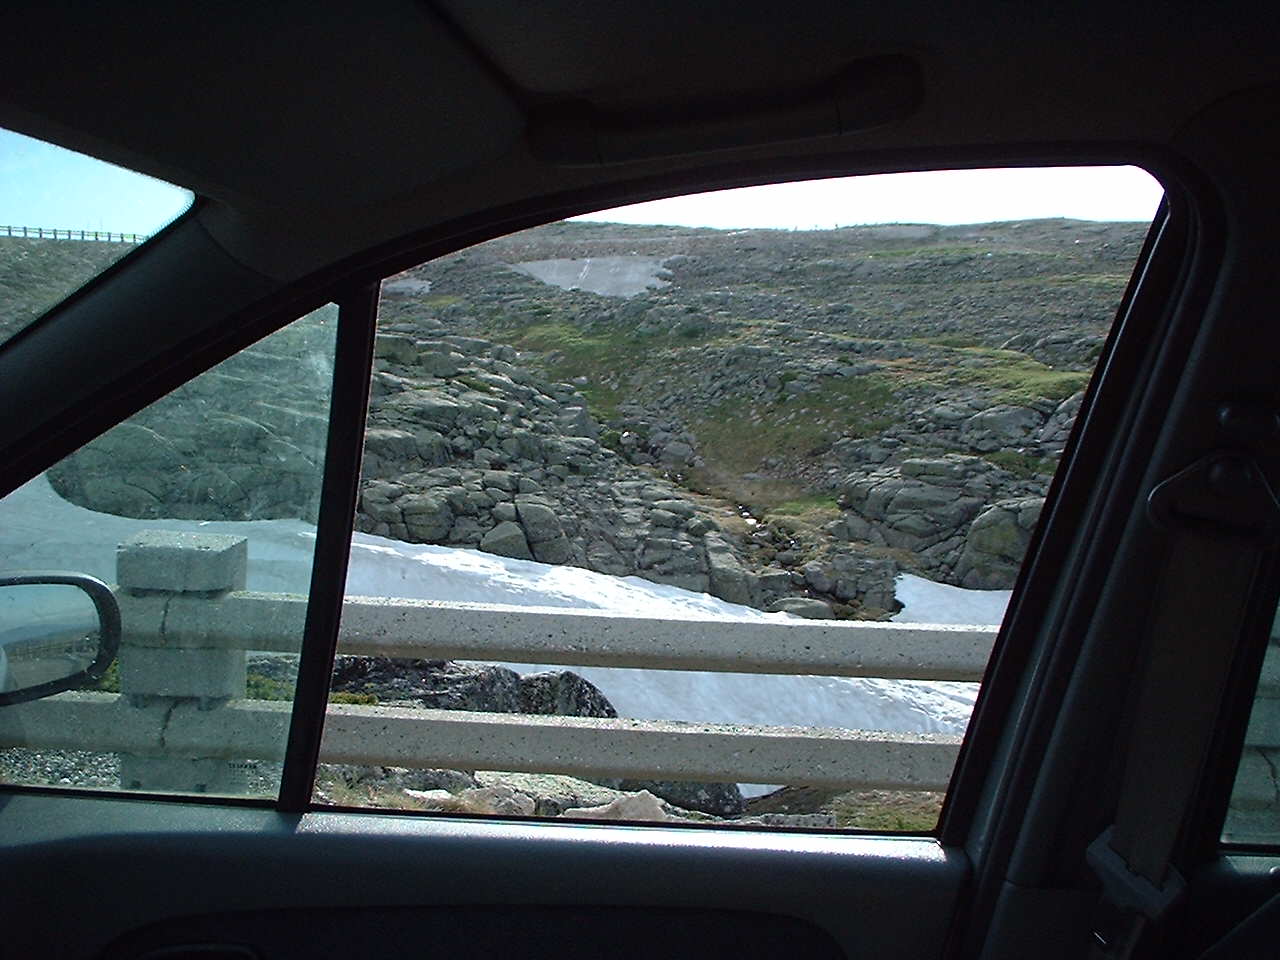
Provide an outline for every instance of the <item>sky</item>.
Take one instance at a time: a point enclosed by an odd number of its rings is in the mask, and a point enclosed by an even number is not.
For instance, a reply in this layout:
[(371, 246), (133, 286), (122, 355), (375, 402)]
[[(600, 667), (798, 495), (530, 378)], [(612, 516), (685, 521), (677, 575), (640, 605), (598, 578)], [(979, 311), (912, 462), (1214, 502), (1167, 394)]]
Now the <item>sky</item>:
[[(1148, 174), (1134, 167), (1092, 167), (928, 172), (857, 177), (727, 190), (618, 208), (576, 219), (731, 228), (766, 227), (786, 229), (807, 229), (878, 223), (973, 223), (999, 220), (1062, 217), (1097, 220), (1151, 220), (1160, 200), (1160, 187)], [(191, 194), (185, 190), (31, 138), (0, 129), (0, 225), (152, 234), (190, 206)]]
[(1149, 174), (1136, 167), (1102, 167), (966, 170), (878, 175), (732, 189), (621, 207), (574, 219), (597, 221), (733, 228), (825, 229), (843, 226), (882, 223), (920, 223), (957, 224), (1055, 217), (1095, 220), (1150, 221), (1163, 195), (1160, 186)]
[(191, 206), (191, 192), (93, 158), (8, 131), (0, 130), (0, 225), (153, 234)]

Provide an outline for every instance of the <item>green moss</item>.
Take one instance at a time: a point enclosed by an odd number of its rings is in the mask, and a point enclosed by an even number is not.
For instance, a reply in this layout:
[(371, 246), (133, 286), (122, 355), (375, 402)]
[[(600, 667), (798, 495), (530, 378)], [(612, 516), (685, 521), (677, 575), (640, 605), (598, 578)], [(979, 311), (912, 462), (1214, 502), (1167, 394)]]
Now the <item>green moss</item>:
[[(248, 672), (246, 679), (246, 699), (281, 701), (293, 700), (294, 686), (255, 672)], [(328, 697), (329, 703), (373, 705), (380, 702), (375, 694), (340, 691), (332, 691)]]
[(117, 658), (110, 663), (103, 676), (98, 681), (86, 685), (84, 689), (115, 693), (121, 692), (119, 659)]
[(974, 347), (961, 349), (961, 353), (981, 359), (980, 363), (969, 364), (954, 371), (952, 375), (955, 381), (990, 387), (998, 390), (1002, 401), (1015, 404), (1022, 404), (1039, 399), (1060, 401), (1083, 389), (1088, 383), (1091, 375), (1088, 371), (1056, 370), (1022, 353), (1016, 351)]
[(463, 297), (458, 295), (437, 294), (424, 297), (416, 302), (430, 309), (442, 309), (446, 307), (451, 306), (463, 300)]
[(983, 343), (979, 338), (968, 334), (947, 334), (937, 336), (917, 338), (917, 342), (939, 346), (958, 348), (982, 347)]
[(745, 505), (757, 516), (786, 504), (800, 513), (813, 512), (824, 498), (811, 499), (797, 483), (769, 478), (749, 479), (742, 475), (757, 473), (771, 457), (791, 462), (817, 457), (841, 437), (868, 437), (879, 433), (892, 422), (887, 413), (895, 395), (889, 379), (876, 375), (824, 380), (816, 391), (788, 399), (773, 399), (751, 406), (737, 398), (712, 408), (691, 426), (707, 466), (693, 478), (704, 491)]
[(378, 703), (380, 699), (373, 693), (360, 693), (344, 691), (335, 691), (330, 693), (328, 699), (329, 703), (345, 704), (374, 705)]
[(254, 672), (248, 672), (246, 679), (246, 699), (287, 701), (293, 699), (293, 686), (267, 676)]
[(1003, 450), (985, 454), (983, 459), (1021, 478), (1028, 479), (1039, 476), (1051, 476), (1058, 466), (1056, 460), (1013, 451)]
[(922, 246), (902, 248), (880, 248), (869, 251), (866, 255), (868, 259), (891, 258), (944, 257), (948, 258), (963, 257), (985, 257), (992, 252), (989, 247), (957, 245), (953, 246)]
[(693, 427), (706, 460), (738, 472), (753, 472), (769, 457), (802, 458), (818, 455), (840, 437), (864, 437), (877, 434), (892, 423), (886, 413), (895, 396), (889, 379), (874, 375), (824, 380), (816, 391), (788, 400), (771, 400), (751, 407), (738, 400), (729, 401), (714, 408)]
[(839, 513), (839, 507), (837, 502), (833, 497), (816, 494), (811, 494), (782, 502), (772, 507), (772, 513), (786, 517), (793, 517), (813, 521), (817, 521), (828, 516), (833, 517)]
[(542, 366), (552, 379), (567, 380), (584, 375), (590, 381), (580, 389), (587, 402), (589, 411), (598, 419), (607, 420), (616, 415), (617, 407), (625, 393), (616, 383), (634, 367), (640, 348), (640, 340), (610, 328), (600, 331), (587, 332), (563, 322), (534, 323), (517, 333), (510, 342), (521, 350), (537, 350), (545, 355)]

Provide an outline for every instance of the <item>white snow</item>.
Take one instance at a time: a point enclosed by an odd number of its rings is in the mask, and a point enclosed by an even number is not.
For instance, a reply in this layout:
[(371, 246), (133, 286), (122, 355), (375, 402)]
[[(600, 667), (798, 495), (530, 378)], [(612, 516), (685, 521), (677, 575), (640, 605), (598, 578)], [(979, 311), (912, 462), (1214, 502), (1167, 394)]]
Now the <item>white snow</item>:
[(915, 575), (903, 574), (897, 578), (895, 596), (905, 607), (891, 619), (902, 622), (953, 624), (998, 625), (1004, 616), (1012, 591), (1006, 590), (972, 590), (934, 582)]
[(670, 281), (664, 278), (670, 275), (663, 266), (666, 258), (638, 255), (620, 255), (569, 259), (553, 259), (523, 262), (510, 265), (513, 270), (566, 290), (585, 290), (603, 295), (629, 298), (650, 289), (668, 286)]
[[(976, 683), (813, 677), (791, 677), (586, 667), (577, 670), (600, 687), (621, 715), (638, 718), (834, 727), (911, 732), (963, 733), (976, 695)], [(358, 533), (353, 540), (347, 594), (509, 604), (603, 609), (668, 619), (788, 619), (699, 594), (634, 578), (618, 578), (577, 568), (504, 558), (470, 550), (410, 544)], [(306, 593), (315, 538), (314, 527), (298, 520), (228, 521), (135, 520), (90, 511), (63, 501), (41, 475), (0, 502), (0, 555), (7, 570), (58, 569), (79, 571), (113, 582), (116, 545), (144, 528), (233, 533), (249, 539), (249, 590)], [(906, 607), (894, 619), (917, 622), (998, 624), (1008, 600), (1009, 591), (970, 591), (906, 575), (898, 579), (897, 594)], [(537, 665), (507, 664), (523, 672), (549, 668)]]

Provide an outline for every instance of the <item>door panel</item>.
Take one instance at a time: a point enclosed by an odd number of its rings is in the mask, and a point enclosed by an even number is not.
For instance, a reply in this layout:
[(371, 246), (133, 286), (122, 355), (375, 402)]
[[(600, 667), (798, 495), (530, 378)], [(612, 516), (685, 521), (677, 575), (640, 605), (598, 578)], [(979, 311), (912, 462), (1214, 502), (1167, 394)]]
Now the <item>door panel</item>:
[[(12, 794), (0, 801), (0, 858), (10, 891), (0, 904), (7, 952), (14, 956), (92, 957), (115, 939), (160, 922), (238, 911), (282, 911), (271, 918), (251, 919), (266, 936), (281, 937), (281, 928), (311, 949), (306, 956), (360, 956), (315, 952), (325, 945), (318, 931), (283, 911), (327, 907), (353, 910), (366, 943), (381, 944), (371, 908), (490, 907), (631, 907), (648, 912), (650, 935), (667, 949), (671, 910), (693, 911), (697, 943), (720, 944), (716, 915), (728, 910), (777, 918), (795, 918), (814, 925), (801, 931), (816, 945), (828, 934), (847, 957), (914, 958), (939, 955), (968, 867), (964, 856), (926, 839), (770, 834), (461, 820), (383, 814), (333, 813), (292, 816), (261, 809), (131, 799)], [(168, 925), (151, 945), (207, 936), (217, 925), (201, 919), (188, 927)], [(56, 931), (29, 920), (58, 916)], [(509, 948), (520, 947), (519, 925), (511, 925)], [(56, 891), (60, 908), (50, 910), (50, 891)]]

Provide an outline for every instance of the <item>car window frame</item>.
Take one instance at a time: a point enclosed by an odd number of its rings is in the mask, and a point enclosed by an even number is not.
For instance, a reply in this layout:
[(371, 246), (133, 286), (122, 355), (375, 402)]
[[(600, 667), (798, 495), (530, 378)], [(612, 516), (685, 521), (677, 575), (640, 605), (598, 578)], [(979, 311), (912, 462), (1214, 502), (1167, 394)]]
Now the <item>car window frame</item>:
[[(282, 319), (300, 315), (301, 309), (297, 304), (329, 300), (339, 303), (347, 320), (339, 319), (338, 366), (345, 368), (344, 354), (354, 354), (355, 346), (342, 347), (343, 329), (355, 323), (353, 310), (358, 299), (374, 288), (374, 300), (367, 303), (369, 328), (351, 340), (371, 343), (376, 312), (376, 284), (411, 265), (469, 247), (484, 240), (506, 235), (519, 229), (598, 209), (603, 205), (611, 205), (613, 196), (627, 202), (686, 192), (684, 183), (676, 186), (669, 177), (663, 177), (661, 190), (652, 181), (612, 188), (605, 193), (611, 198), (602, 204), (599, 192), (559, 197), (554, 204), (539, 203), (534, 206), (537, 211), (515, 216), (509, 211), (475, 214), (445, 230), (429, 229), (408, 241), (397, 241), (360, 255), (356, 262), (341, 269), (342, 278), (336, 286), (319, 283), (320, 278), (308, 278), (313, 294), (290, 308), (275, 312), (271, 320), (261, 319), (234, 340), (224, 341), (223, 347), (278, 328), (283, 325)], [(309, 808), (309, 782), (305, 802), (301, 796), (302, 771), (309, 767), (314, 777), (314, 760), (304, 761), (318, 750), (319, 737), (323, 722), (323, 702), (317, 699), (317, 677), (324, 663), (324, 685), (326, 689), (336, 640), (336, 621), (333, 614), (323, 615), (317, 611), (315, 628), (330, 637), (330, 650), (312, 653), (305, 647), (290, 733), (289, 760), (286, 764), (288, 788), (286, 795), (284, 783), (275, 805), (282, 810), (297, 811)], [(346, 521), (324, 514), (326, 507), (349, 499), (338, 479), (329, 475), (329, 458), (333, 460), (335, 470), (341, 470), (340, 463), (345, 463), (358, 476), (359, 450), (346, 449), (341, 456), (334, 455), (334, 448), (329, 446), (326, 462), (325, 485), (331, 485), (335, 493), (322, 497), (322, 518), (317, 532), (324, 542), (325, 561), (321, 562), (321, 547), (317, 547), (317, 559), (313, 571), (313, 592), (324, 582), (340, 583), (345, 575), (346, 554), (351, 533), (349, 514), (355, 507), (352, 499)], [(977, 712), (965, 737), (961, 758), (965, 770), (970, 771), (979, 766), (980, 754), (988, 751), (971, 746), (979, 731), (996, 729), (992, 706), (987, 702), (994, 665), (998, 662), (1008, 663), (1006, 628), (1002, 629), (988, 668), (988, 679), (983, 682), (984, 693), (980, 705), (989, 717), (979, 726)], [(957, 789), (954, 780), (936, 834), (946, 842), (956, 842), (966, 831), (969, 817), (957, 811), (973, 808), (972, 800), (956, 803)], [(231, 354), (220, 351), (208, 353), (198, 361), (192, 357), (175, 372), (179, 376), (189, 371), (194, 375)], [(839, 171), (841, 175), (893, 172), (914, 167), (909, 163)], [(1007, 155), (1004, 162), (992, 160), (929, 166), (932, 170), (1009, 164)], [(355, 406), (339, 405), (335, 394), (330, 430), (333, 439), (336, 417), (355, 411)], [(746, 178), (750, 183), (782, 181), (789, 178), (775, 168), (768, 177), (752, 176)], [(1113, 156), (1106, 159), (1107, 163), (1132, 163), (1152, 169), (1149, 159), (1135, 160), (1130, 155), (1122, 158)], [(1072, 163), (1084, 165), (1102, 162), (1097, 156), (1075, 156)], [(52, 316), (80, 297), (84, 291), (79, 291), (48, 314)], [(1020, 598), (1029, 563), (1025, 563), (1014, 598)], [(341, 522), (345, 522), (345, 539), (339, 550), (336, 527)], [(741, 185), (742, 173), (736, 170), (737, 177), (728, 183), (717, 181), (715, 187)], [(364, 360), (364, 400), (367, 404), (367, 388), (370, 364)], [(708, 188), (704, 173), (693, 175), (701, 189)], [(349, 388), (355, 381), (354, 367), (344, 372)], [(1063, 471), (1059, 469), (1049, 493), (1054, 496)], [(837, 175), (829, 170), (809, 173), (810, 178)], [(181, 219), (190, 218), (200, 205), (199, 199)], [(341, 558), (328, 556), (331, 549), (342, 554)], [(304, 692), (302, 677), (303, 671), (309, 678)], [(1033, 160), (1019, 158), (1021, 164), (1033, 165)], [(350, 438), (344, 435), (338, 442), (349, 445)], [(362, 418), (358, 432), (362, 441), (364, 423)], [(308, 643), (315, 634), (309, 622)], [(978, 792), (975, 786), (970, 796), (976, 797)], [(1042, 161), (1046, 166), (1060, 161)], [(299, 724), (312, 717), (305, 727)], [(1135, 276), (1142, 269), (1135, 266)], [(1040, 536), (1037, 532), (1033, 550)], [(360, 405), (361, 419), (365, 407)], [(1132, 293), (1126, 290), (1126, 301)]]
[[(1201, 213), (1203, 207), (1188, 200), (1182, 177), (1194, 178), (1176, 158), (1134, 147), (1109, 151), (981, 151), (963, 154), (968, 163), (955, 162), (960, 153), (929, 154), (930, 162), (905, 160), (892, 164), (859, 158), (835, 169), (830, 158), (820, 166), (765, 163), (755, 174), (745, 175), (740, 167), (709, 180), (706, 170), (568, 193), (477, 213), (374, 248), (279, 289), (252, 308), (237, 314), (227, 329), (192, 340), (193, 349), (139, 388), (119, 391), (122, 399), (61, 435), (61, 444), (74, 450), (76, 432), (96, 434), (162, 394), (323, 302), (347, 302), (386, 278), (416, 264), (516, 230), (600, 208), (698, 189), (777, 181), (798, 170), (810, 177), (1011, 164), (1013, 156), (1026, 165), (1121, 163), (1140, 165), (1164, 184), (1169, 197)], [(1075, 654), (1059, 628), (1041, 630), (1035, 621), (1062, 605), (1061, 591), (1047, 574), (1030, 575), (1031, 559), (1024, 561), (1010, 614), (1002, 626), (984, 684), (988, 700), (1000, 700), (999, 710), (989, 704), (972, 721), (963, 746), (964, 781), (953, 780), (942, 822), (931, 844), (961, 861), (976, 898), (962, 913), (955, 937), (976, 936), (990, 924), (992, 901), (983, 903), (983, 891), (1004, 876), (1013, 842), (1026, 817), (1009, 812), (1019, 798), (1029, 798), (1036, 774), (1048, 760), (1028, 755), (1008, 738), (1028, 732), (1026, 681), (1047, 682), (1057, 703)], [(1173, 310), (1191, 282), (1217, 281), (1219, 266), (1213, 256), (1213, 238), (1182, 236), (1176, 244), (1155, 244), (1134, 276), (1159, 269), (1161, 256), (1169, 260), (1141, 307), (1159, 315)], [(275, 800), (183, 797), (176, 802), (196, 806), (255, 807), (313, 817), (323, 814), (326, 824), (372, 825), (390, 818), (410, 818), (425, 830), (454, 821), (429, 814), (320, 807), (309, 803), (285, 810), (283, 794)], [(327, 640), (309, 632), (303, 650), (319, 663), (332, 657), (337, 623)], [(327, 580), (317, 557), (312, 583), (340, 584), (336, 564), (345, 564), (345, 550), (333, 550)], [(92, 796), (93, 791), (44, 787), (3, 787), (0, 793)], [(830, 837), (832, 843), (897, 841), (899, 837), (871, 832)], [(323, 705), (316, 714), (295, 705), (298, 720), (308, 720), (318, 737), (323, 721)], [(770, 833), (737, 830), (746, 842), (772, 846)], [(128, 801), (174, 803), (173, 797), (135, 794)], [(670, 828), (646, 827), (655, 844), (665, 843)], [(1191, 281), (1186, 275), (1187, 260), (1208, 257)], [(483, 821), (473, 818), (454, 828), (467, 832), (485, 830)], [(581, 835), (590, 842), (608, 843), (610, 829)], [(525, 823), (526, 829), (582, 829), (542, 822)], [(349, 543), (352, 516), (343, 521), (342, 538)], [(57, 446), (44, 445), (38, 456), (48, 458)], [(980, 731), (988, 746), (970, 747)], [(14, 476), (0, 471), (0, 490)], [(691, 849), (701, 849), (701, 842), (691, 837)], [(1093, 486), (1083, 483), (1086, 499)]]

